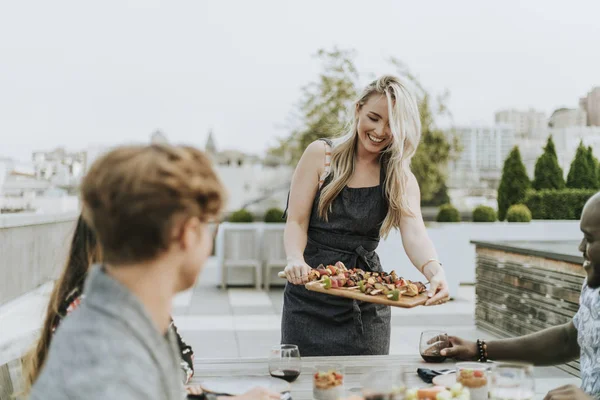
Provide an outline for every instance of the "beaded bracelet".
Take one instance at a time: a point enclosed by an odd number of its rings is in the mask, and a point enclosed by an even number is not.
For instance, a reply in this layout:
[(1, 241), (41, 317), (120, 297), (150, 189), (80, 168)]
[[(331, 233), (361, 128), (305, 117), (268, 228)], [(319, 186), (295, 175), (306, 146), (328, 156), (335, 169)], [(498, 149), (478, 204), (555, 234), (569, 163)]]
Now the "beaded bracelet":
[(478, 361), (481, 362), (487, 362), (488, 358), (487, 345), (485, 341), (478, 339), (477, 340), (477, 345), (479, 357)]

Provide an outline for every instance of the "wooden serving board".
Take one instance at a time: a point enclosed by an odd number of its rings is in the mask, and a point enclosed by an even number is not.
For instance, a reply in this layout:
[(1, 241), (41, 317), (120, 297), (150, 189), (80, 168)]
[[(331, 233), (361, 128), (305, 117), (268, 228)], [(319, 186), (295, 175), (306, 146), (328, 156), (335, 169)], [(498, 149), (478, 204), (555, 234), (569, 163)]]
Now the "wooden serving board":
[(374, 296), (365, 294), (357, 290), (351, 290), (335, 288), (327, 289), (323, 288), (322, 283), (316, 281), (305, 284), (306, 289), (313, 291), (335, 296), (343, 297), (356, 300), (404, 308), (411, 308), (425, 304), (428, 298), (426, 292), (413, 297), (406, 296), (402, 296), (396, 301), (388, 299), (383, 295), (376, 295)]

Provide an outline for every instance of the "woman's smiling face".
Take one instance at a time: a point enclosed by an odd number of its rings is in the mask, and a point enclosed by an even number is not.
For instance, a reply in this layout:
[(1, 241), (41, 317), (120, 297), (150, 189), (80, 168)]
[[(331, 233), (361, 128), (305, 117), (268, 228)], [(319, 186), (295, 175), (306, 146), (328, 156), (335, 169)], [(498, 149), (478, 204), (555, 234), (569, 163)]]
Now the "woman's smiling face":
[(389, 123), (388, 100), (386, 96), (381, 94), (372, 94), (362, 106), (358, 106), (358, 121), (357, 128), (359, 139), (359, 146), (363, 147), (368, 153), (379, 153), (390, 144), (393, 138)]

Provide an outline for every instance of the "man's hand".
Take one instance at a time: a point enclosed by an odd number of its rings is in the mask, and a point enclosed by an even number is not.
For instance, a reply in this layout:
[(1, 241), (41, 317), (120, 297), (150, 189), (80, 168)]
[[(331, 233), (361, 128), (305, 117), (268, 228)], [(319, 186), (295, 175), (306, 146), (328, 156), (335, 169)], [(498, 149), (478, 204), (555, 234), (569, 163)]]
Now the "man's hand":
[(578, 387), (574, 385), (566, 385), (555, 389), (551, 391), (545, 396), (544, 400), (593, 400), (593, 398), (587, 394), (582, 390)]
[(458, 337), (448, 336), (449, 348), (441, 349), (440, 354), (449, 358), (453, 358), (458, 360), (467, 361), (473, 361), (477, 360), (478, 356), (477, 344), (460, 338)]

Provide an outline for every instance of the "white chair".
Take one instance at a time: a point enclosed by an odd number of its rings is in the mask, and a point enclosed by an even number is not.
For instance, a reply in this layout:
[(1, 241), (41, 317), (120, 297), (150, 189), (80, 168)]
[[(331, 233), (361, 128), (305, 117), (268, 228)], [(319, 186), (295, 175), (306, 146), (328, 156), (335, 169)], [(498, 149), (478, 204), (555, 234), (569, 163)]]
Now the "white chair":
[(276, 268), (280, 270), (284, 269), (287, 263), (283, 239), (285, 224), (275, 223), (265, 225), (263, 236), (263, 252), (262, 250), (264, 265), (264, 284), (267, 292), (270, 288), (271, 273), (272, 268)]
[(222, 257), (221, 268), (222, 288), (226, 290), (228, 282), (227, 276), (229, 268), (249, 267), (255, 269), (255, 277), (254, 281), (256, 289), (261, 289), (262, 283), (262, 263), (260, 259), (260, 233), (255, 224), (228, 224), (221, 224), (219, 235), (222, 235)]

